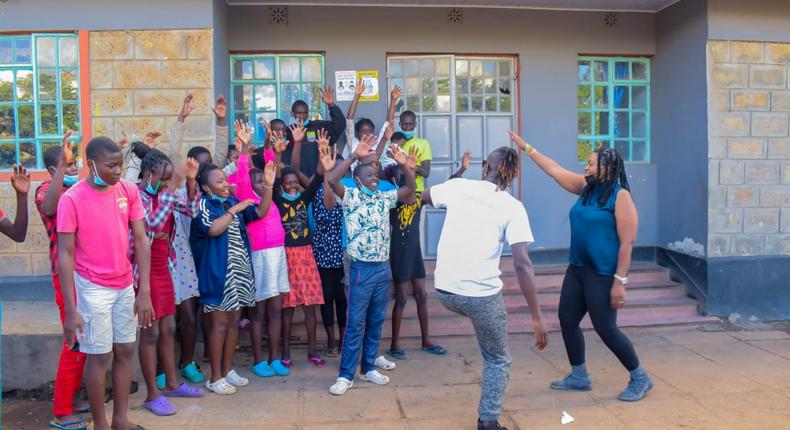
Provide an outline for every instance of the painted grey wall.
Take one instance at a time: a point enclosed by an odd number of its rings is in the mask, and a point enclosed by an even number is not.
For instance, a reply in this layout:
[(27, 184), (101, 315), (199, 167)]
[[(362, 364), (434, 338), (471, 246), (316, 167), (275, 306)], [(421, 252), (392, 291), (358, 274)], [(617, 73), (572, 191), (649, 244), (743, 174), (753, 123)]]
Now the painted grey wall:
[(688, 237), (707, 246), (707, 184), (708, 145), (707, 126), (706, 47), (707, 35), (706, 0), (684, 0), (656, 14), (656, 56), (653, 63), (652, 84), (652, 135), (653, 155), (657, 170), (657, 205), (661, 211), (658, 220), (658, 244), (665, 246), (670, 242)]
[(229, 57), (227, 43), (228, 16), (229, 8), (225, 0), (213, 0), (213, 57), (214, 79), (214, 86), (215, 96), (222, 94), (228, 97), (229, 93), (230, 72), (229, 67)]
[(27, 31), (44, 30), (78, 30), (151, 29), (204, 28), (212, 26), (212, 0), (138, 0), (130, 1), (108, 0), (82, 0), (76, 1), (54, 0), (9, 0), (0, 19), (0, 31), (19, 30)]
[[(229, 15), (228, 44), (230, 50), (302, 50), (326, 52), (326, 70), (330, 83), (336, 70), (379, 70), (383, 77), (386, 70), (386, 53), (487, 53), (520, 54), (521, 128), (527, 139), (542, 151), (570, 169), (581, 171), (582, 167), (576, 163), (576, 57), (578, 53), (655, 54), (654, 14), (620, 13), (617, 25), (611, 29), (604, 24), (604, 13), (484, 9), (464, 9), (464, 24), (448, 24), (445, 8), (416, 8), (290, 7), (288, 26), (274, 26), (267, 23), (266, 8), (253, 6), (231, 6)], [(523, 177), (523, 199), (528, 210), (537, 241), (535, 248), (567, 247), (569, 243), (568, 211), (575, 198), (562, 190), (531, 163), (526, 163)], [(654, 245), (657, 237), (656, 164), (628, 165), (629, 174), (641, 219), (638, 244)], [(371, 117), (379, 125), (385, 118), (386, 104), (383, 97), (381, 102), (360, 104), (357, 117)]]
[(786, 0), (708, 0), (709, 30), (709, 39), (790, 42), (790, 1)]

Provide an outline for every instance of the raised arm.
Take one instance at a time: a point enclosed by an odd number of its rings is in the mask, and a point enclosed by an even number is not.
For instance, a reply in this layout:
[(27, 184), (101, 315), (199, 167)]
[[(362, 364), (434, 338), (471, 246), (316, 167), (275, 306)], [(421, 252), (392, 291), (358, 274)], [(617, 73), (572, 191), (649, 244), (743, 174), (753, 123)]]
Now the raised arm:
[(226, 125), (226, 121), (227, 105), (223, 95), (219, 95), (214, 106), (211, 109), (214, 114), (216, 119), (215, 136), (215, 146), (212, 160), (214, 164), (221, 166), (226, 162), (229, 145), (229, 137), (228, 128)]
[[(630, 192), (622, 188), (617, 194), (615, 206), (615, 216), (618, 238), (620, 243), (616, 271), (616, 275), (621, 278), (627, 278), (630, 266), (632, 256), (633, 244), (637, 236), (638, 222), (638, 214)], [(625, 304), (625, 286), (619, 279), (615, 278), (610, 292), (611, 302), (612, 309), (621, 309)]]
[(569, 192), (579, 195), (587, 183), (583, 175), (572, 172), (562, 167), (555, 161), (549, 157), (539, 152), (522, 138), (511, 130), (508, 130), (510, 137), (518, 146), (521, 150), (525, 151), (535, 164), (551, 177), (563, 188)]
[[(338, 166), (336, 166), (336, 156), (337, 158), (336, 148), (331, 149), (328, 145), (319, 147), (320, 159), (325, 172), (325, 180), (331, 188), (331, 189), (340, 199), (344, 198), (345, 192), (345, 187), (339, 182), (346, 173), (355, 160), (355, 154), (345, 160)], [(369, 153), (370, 149), (368, 144), (367, 150)], [(360, 143), (361, 148), (365, 143)], [(359, 147), (356, 149), (359, 151)]]
[(72, 162), (74, 158), (73, 151), (73, 143), (68, 140), (72, 134), (72, 130), (68, 130), (62, 140), (62, 150), (60, 159), (51, 180), (50, 186), (48, 187), (40, 206), (43, 213), (48, 216), (53, 216), (56, 212), (59, 200), (62, 194), (65, 171), (68, 164)]
[(264, 169), (264, 187), (265, 191), (257, 208), (256, 209), (259, 218), (265, 218), (272, 205), (274, 183), (276, 178), (276, 168), (273, 162), (268, 162)]
[(350, 120), (354, 118), (359, 100), (365, 88), (363, 79), (356, 83), (355, 94), (353, 99), (348, 110), (346, 117), (347, 120)]
[(463, 177), (463, 174), (467, 171), (471, 164), (471, 151), (466, 151), (463, 155), (461, 165), (457, 171), (452, 175), (451, 174), (450, 179)]
[(402, 96), (402, 91), (400, 87), (396, 86), (392, 89), (391, 94), (387, 115), (387, 121), (394, 130), (394, 118), (396, 110), (398, 99)]
[(330, 132), (330, 144), (334, 144), (340, 137), (343, 133), (346, 127), (346, 119), (341, 109), (335, 105), (334, 95), (334, 91), (330, 86), (326, 86), (321, 92), (322, 101), (328, 106), (333, 129)]
[(384, 124), (384, 132), (376, 147), (376, 159), (379, 161), (387, 146), (387, 144), (391, 138), (394, 133), (394, 126), (391, 121)]
[(408, 203), (414, 201), (414, 194), (416, 190), (416, 179), (415, 172), (417, 168), (417, 161), (419, 156), (417, 148), (415, 147), (410, 148), (408, 155), (401, 151), (398, 147), (393, 145), (392, 150), (393, 157), (397, 163), (401, 166), (405, 177), (405, 182), (404, 186), (400, 187), (397, 192), (399, 202)]
[(28, 221), (27, 198), (30, 186), (30, 178), (26, 171), (25, 167), (21, 165), (14, 165), (11, 180), (12, 185), (16, 193), (16, 210), (15, 219), (12, 224), (5, 216), (0, 221), (0, 232), (17, 242), (24, 242), (28, 227)]
[(520, 289), (528, 304), (532, 318), (533, 330), (536, 340), (535, 348), (539, 351), (543, 351), (548, 343), (548, 336), (547, 331), (542, 321), (542, 315), (538, 298), (534, 267), (528, 255), (528, 244), (524, 242), (511, 244), (513, 263)]
[[(293, 138), (293, 149), (291, 159), (291, 167), (296, 174), (301, 186), (305, 188), (310, 184), (312, 178), (303, 173), (301, 167), (301, 154), (302, 146), (304, 143), (305, 130), (302, 124), (292, 124), (289, 128), (291, 131), (291, 135)], [(324, 129), (320, 129), (319, 132), (323, 130)]]

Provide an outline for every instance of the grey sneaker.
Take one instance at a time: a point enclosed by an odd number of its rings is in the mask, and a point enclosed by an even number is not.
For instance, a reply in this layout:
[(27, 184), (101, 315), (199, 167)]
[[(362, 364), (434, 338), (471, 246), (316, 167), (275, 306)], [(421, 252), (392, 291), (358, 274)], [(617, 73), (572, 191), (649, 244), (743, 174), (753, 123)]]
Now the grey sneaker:
[(572, 374), (568, 374), (565, 378), (555, 381), (551, 382), (550, 388), (557, 390), (566, 390), (589, 391), (592, 389), (590, 377), (581, 378), (576, 376)]
[(479, 418), (478, 421), (477, 430), (508, 430), (508, 428), (506, 427), (501, 426), (498, 422), (498, 421), (489, 422), (489, 424), (488, 425), (484, 425), (482, 421)]
[(635, 402), (640, 400), (646, 396), (649, 391), (653, 388), (653, 383), (649, 375), (645, 374), (645, 377), (637, 379), (631, 377), (627, 386), (618, 397), (621, 401), (630, 402)]

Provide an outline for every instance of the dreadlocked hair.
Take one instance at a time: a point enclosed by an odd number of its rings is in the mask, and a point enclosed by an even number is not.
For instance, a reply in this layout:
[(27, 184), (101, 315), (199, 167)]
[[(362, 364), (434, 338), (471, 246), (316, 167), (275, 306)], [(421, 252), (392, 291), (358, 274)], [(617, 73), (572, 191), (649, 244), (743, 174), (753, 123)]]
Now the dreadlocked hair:
[(517, 176), (519, 171), (519, 161), (518, 152), (514, 149), (509, 147), (503, 146), (493, 152), (499, 155), (500, 159), (497, 169), (497, 190), (501, 191), (505, 190), (510, 186)]
[(249, 169), (250, 180), (253, 185), (258, 179), (259, 178), (263, 178), (264, 176), (264, 172), (263, 170), (256, 167)]
[(148, 148), (141, 160), (139, 178), (142, 179), (144, 172), (153, 172), (156, 170), (161, 168), (161, 172), (163, 175), (168, 166), (173, 164), (167, 155), (161, 151), (155, 148)]
[(591, 195), (599, 186), (603, 190), (598, 198), (598, 206), (605, 205), (618, 184), (624, 189), (631, 192), (628, 182), (623, 159), (619, 153), (614, 149), (610, 148), (601, 148), (595, 151), (597, 154), (597, 165), (598, 177), (594, 178), (588, 177), (588, 182), (581, 193), (582, 203), (587, 205)]

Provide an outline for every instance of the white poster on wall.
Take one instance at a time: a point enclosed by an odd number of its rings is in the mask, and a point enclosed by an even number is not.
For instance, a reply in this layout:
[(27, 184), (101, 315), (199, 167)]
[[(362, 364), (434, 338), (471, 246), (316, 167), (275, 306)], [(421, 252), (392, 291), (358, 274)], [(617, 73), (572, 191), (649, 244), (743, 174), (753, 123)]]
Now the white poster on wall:
[(354, 99), (356, 82), (357, 72), (355, 71), (335, 71), (336, 99), (338, 101), (351, 101)]

